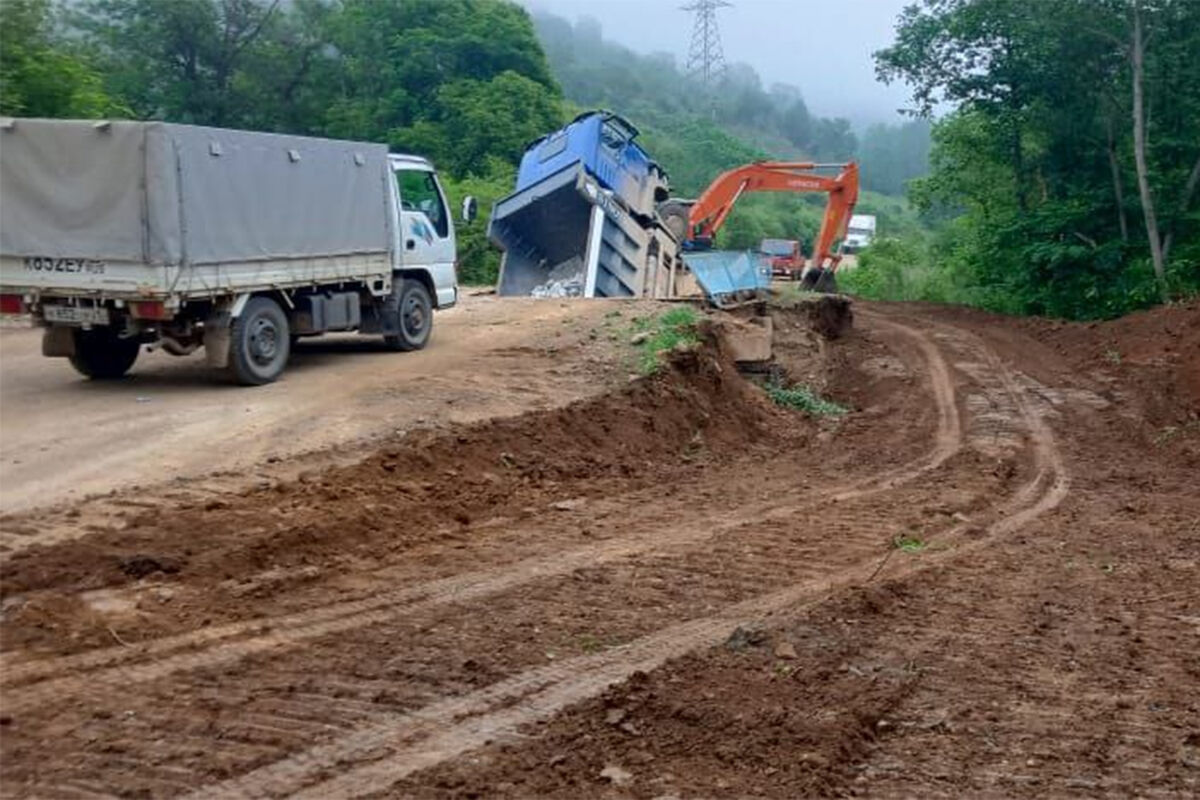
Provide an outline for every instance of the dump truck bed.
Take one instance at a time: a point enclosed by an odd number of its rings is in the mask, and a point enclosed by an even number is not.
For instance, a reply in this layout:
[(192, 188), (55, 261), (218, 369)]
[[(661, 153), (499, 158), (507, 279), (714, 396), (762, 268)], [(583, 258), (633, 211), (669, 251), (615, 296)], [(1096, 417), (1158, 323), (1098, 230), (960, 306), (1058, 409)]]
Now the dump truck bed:
[(665, 297), (674, 294), (674, 241), (662, 228), (646, 227), (637, 221), (577, 162), (495, 203), (489, 226), (489, 239), (504, 251), (497, 290), (502, 296)]
[(7, 291), (118, 297), (191, 297), (344, 281), (387, 281), (390, 276), (392, 241), (387, 149), (381, 145), (150, 122), (108, 122), (12, 119), (0, 122), (0, 180), (5, 195), (0, 220), (0, 285)]

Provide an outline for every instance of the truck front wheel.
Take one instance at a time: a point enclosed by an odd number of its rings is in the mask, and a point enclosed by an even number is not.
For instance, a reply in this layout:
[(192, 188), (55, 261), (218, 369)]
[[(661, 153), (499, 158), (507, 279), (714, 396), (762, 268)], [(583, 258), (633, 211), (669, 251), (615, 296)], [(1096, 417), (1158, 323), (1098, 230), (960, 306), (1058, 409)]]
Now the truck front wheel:
[(274, 381), (282, 372), (287, 362), (290, 350), (290, 333), (287, 317), (275, 301), (266, 297), (253, 297), (247, 303), (241, 314), (234, 320), (230, 333), (229, 369), (235, 381), (243, 385), (262, 385)]
[(385, 313), (395, 314), (395, 333), (385, 335), (384, 340), (388, 347), (396, 350), (409, 351), (425, 348), (430, 336), (433, 321), (431, 296), (425, 286), (417, 280), (404, 280), (397, 297), (389, 298)]
[(123, 377), (136, 361), (140, 348), (140, 342), (134, 338), (121, 338), (112, 327), (103, 327), (86, 330), (81, 329), (74, 331), (74, 354), (69, 357), (70, 362), (77, 371), (86, 377), (97, 380), (109, 380)]

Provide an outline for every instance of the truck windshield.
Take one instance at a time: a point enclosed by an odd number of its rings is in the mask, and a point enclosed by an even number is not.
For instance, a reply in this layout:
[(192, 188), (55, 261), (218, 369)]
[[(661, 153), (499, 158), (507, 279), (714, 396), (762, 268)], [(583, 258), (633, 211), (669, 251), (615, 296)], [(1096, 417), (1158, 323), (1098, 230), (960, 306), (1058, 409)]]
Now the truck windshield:
[(605, 145), (614, 150), (618, 150), (629, 141), (631, 137), (630, 133), (624, 126), (620, 126), (613, 120), (608, 120), (603, 123), (601, 131), (601, 136)]
[(448, 235), (448, 215), (435, 179), (432, 173), (418, 170), (396, 170), (400, 193), (402, 209), (406, 211), (420, 211), (425, 212), (440, 239)]

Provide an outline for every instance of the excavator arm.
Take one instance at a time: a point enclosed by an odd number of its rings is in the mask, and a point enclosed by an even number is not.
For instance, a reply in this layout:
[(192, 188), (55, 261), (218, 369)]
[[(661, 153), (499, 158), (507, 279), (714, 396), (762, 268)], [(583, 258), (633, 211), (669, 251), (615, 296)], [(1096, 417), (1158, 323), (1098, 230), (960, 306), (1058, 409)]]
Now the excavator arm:
[[(725, 221), (740, 197), (747, 192), (828, 192), (828, 200), (821, 228), (813, 247), (814, 266), (835, 271), (841, 257), (840, 251), (832, 252), (834, 242), (844, 238), (850, 217), (858, 198), (858, 168), (856, 163), (836, 164), (821, 164), (810, 162), (776, 162), (764, 161), (741, 166), (724, 173), (714, 180), (689, 210), (687, 240), (708, 245)], [(838, 169), (834, 176), (822, 175), (812, 171)]]

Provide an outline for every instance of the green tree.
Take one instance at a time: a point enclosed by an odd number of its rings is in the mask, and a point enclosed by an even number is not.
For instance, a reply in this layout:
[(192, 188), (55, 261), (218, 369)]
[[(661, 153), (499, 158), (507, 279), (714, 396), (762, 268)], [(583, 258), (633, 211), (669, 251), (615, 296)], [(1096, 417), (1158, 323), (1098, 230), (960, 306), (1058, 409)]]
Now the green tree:
[(57, 38), (49, 0), (5, 0), (0, 6), (0, 113), (38, 117), (83, 117), (122, 116), (128, 111), (105, 92), (101, 77), (82, 54), (75, 51)]
[(431, 100), (430, 119), (423, 119), (411, 127), (395, 129), (389, 133), (392, 144), (399, 148), (428, 154), (460, 174), (487, 175), (491, 158), (498, 157), (509, 163), (516, 163), (530, 142), (563, 123), (561, 103), (547, 87), (513, 71), (506, 71), (488, 80), (462, 79), (445, 83)]
[(72, 21), (86, 36), (97, 55), (110, 90), (126, 99), (137, 116), (220, 126), (238, 126), (251, 105), (246, 92), (243, 67), (250, 54), (270, 36), (280, 16), (280, 0), (91, 0), (83, 5)]
[(460, 175), (484, 171), (490, 155), (515, 163), (525, 143), (561, 124), (560, 95), (525, 11), (516, 5), (498, 0), (409, 0), (399, 3), (382, 3), (371, 0), (344, 0), (330, 21), (331, 42), (340, 55), (332, 81), (337, 88), (330, 99), (325, 132), (337, 136), (363, 136), (432, 155), (440, 165)]
[(494, 157), (515, 164), (525, 143), (561, 123), (560, 95), (525, 10), (506, 0), (291, 0), (86, 0), (70, 15), (73, 26), (102, 69), (107, 89), (127, 100), (135, 116), (193, 123), (383, 141), (430, 155), (445, 169), (460, 174), (486, 172)]
[[(934, 126), (930, 177), (912, 182), (913, 199), (932, 217), (963, 216), (946, 230), (947, 246), (931, 250), (938, 263), (956, 270), (976, 287), (974, 300), (999, 309), (1082, 317), (1109, 316), (1200, 285), (1193, 172), (1200, 183), (1200, 63), (1193, 56), (1200, 44), (1200, 4), (1181, 0), (1042, 0), (1035, 15), (1022, 0), (926, 0), (901, 14), (895, 45), (876, 54), (880, 77), (904, 80), (913, 86), (914, 111), (927, 116), (948, 105), (952, 110)], [(1137, 19), (1144, 25), (1141, 79), (1134, 61)], [(1130, 210), (1147, 219), (1143, 239), (1129, 235)], [(1141, 85), (1144, 129), (1138, 132), (1135, 91)], [(1125, 187), (1138, 183), (1138, 206)], [(1158, 197), (1161, 221), (1151, 212)], [(1164, 248), (1169, 229), (1173, 248)], [(1155, 266), (1163, 265), (1156, 287)]]

